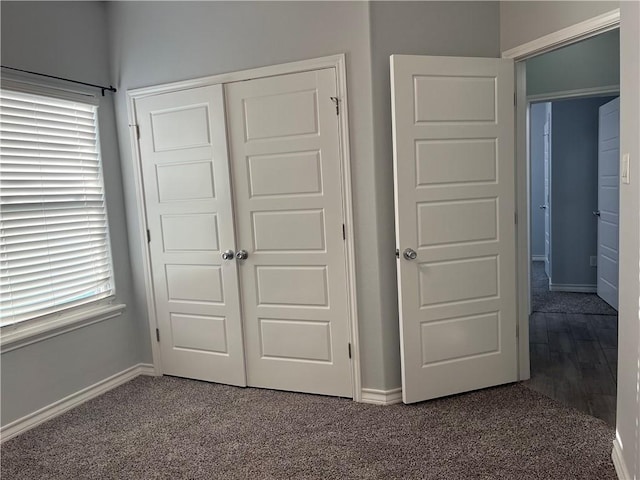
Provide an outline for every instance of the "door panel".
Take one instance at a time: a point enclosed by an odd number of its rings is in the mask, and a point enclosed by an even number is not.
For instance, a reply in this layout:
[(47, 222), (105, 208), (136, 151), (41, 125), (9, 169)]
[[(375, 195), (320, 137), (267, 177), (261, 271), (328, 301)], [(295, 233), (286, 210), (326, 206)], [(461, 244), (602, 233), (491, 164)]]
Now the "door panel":
[(252, 156), (248, 160), (249, 164), (248, 169), (251, 174), (250, 179), (250, 193), (252, 197), (271, 195), (278, 195), (282, 196), (289, 195), (298, 196), (306, 194), (322, 194), (322, 189), (319, 151), (277, 155)]
[(266, 358), (294, 358), (308, 360), (331, 362), (331, 346), (329, 322), (315, 322), (288, 320), (260, 319), (260, 328), (262, 335), (261, 355)]
[[(257, 212), (253, 214), (253, 229), (255, 233), (253, 244), (254, 251), (280, 251), (284, 250), (325, 251), (324, 232), (325, 231), (323, 210), (293, 210), (291, 211), (267, 212)], [(297, 230), (297, 236), (290, 235), (291, 230)]]
[(417, 186), (466, 182), (488, 182), (495, 181), (496, 170), (495, 166), (496, 146), (495, 141), (484, 139), (462, 141), (440, 140), (420, 141), (416, 142)]
[[(497, 206), (495, 198), (487, 199), (421, 203), (417, 204), (418, 214), (418, 246), (423, 247), (442, 244), (460, 243), (484, 240), (495, 240), (497, 236)], [(451, 222), (451, 218), (457, 218), (457, 222)]]
[(598, 209), (600, 213), (598, 217), (598, 251), (597, 274), (597, 294), (614, 308), (618, 309), (618, 241), (619, 219), (619, 111), (621, 101), (617, 98), (599, 108), (599, 140), (598, 173)]
[(154, 287), (156, 316), (161, 338), (160, 344), (163, 373), (172, 375), (245, 386), (244, 358), (236, 261), (222, 261), (221, 251), (235, 246), (222, 86), (218, 85), (136, 99), (136, 115), (140, 130), (140, 149), (147, 218), (151, 239), (149, 246)]
[(427, 365), (448, 360), (458, 360), (486, 353), (498, 352), (499, 346), (498, 338), (499, 320), (499, 314), (495, 313), (459, 318), (437, 322), (422, 323), (421, 335), (422, 339), (423, 365)]
[(240, 263), (248, 384), (252, 386), (344, 396), (352, 396), (350, 369), (346, 273), (343, 225), (338, 119), (332, 97), (336, 97), (336, 80), (334, 68), (233, 83), (225, 86), (239, 249), (247, 250), (248, 258)]
[[(405, 404), (517, 380), (515, 285), (513, 63), (508, 60), (394, 55), (391, 62), (396, 220), (396, 235), (401, 254), (398, 260), (403, 396)], [(416, 259), (405, 258), (403, 253), (406, 248), (415, 249)]]

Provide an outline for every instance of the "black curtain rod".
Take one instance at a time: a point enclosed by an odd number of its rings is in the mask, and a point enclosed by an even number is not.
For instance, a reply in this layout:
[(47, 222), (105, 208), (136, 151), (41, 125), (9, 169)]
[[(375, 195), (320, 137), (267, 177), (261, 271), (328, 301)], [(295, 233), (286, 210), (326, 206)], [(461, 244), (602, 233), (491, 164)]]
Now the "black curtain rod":
[(103, 97), (105, 95), (105, 91), (109, 91), (114, 93), (117, 92), (117, 89), (110, 85), (109, 87), (73, 80), (56, 76), (34, 72), (20, 69), (3, 65), (1, 65), (1, 68), (7, 69), (39, 76), (60, 80), (72, 83), (79, 84), (100, 89)]

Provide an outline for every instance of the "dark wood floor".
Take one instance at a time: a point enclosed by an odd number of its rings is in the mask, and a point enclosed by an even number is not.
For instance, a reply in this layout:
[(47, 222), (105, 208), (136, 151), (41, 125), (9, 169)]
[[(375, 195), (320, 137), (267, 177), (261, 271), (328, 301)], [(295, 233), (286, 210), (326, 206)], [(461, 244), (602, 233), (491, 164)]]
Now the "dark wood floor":
[(617, 316), (555, 313), (544, 313), (536, 312), (530, 316), (530, 341), (531, 379), (526, 382), (529, 387), (571, 406), (604, 420), (615, 427), (617, 359)]

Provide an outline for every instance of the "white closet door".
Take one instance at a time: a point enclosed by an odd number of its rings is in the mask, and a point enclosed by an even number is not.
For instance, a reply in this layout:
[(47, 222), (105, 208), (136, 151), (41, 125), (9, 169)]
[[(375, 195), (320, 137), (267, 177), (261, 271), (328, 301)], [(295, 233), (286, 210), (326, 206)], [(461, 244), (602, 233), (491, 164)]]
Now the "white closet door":
[(398, 262), (403, 400), (410, 403), (509, 382), (517, 380), (516, 299), (514, 201), (514, 71), (512, 61), (482, 58), (431, 57), (395, 55), (391, 59), (397, 247), (401, 250)]
[(329, 69), (271, 77), (229, 84), (225, 87), (239, 249), (247, 251), (247, 258), (239, 263), (241, 282), (248, 384), (252, 386), (342, 396), (352, 396), (350, 368), (345, 250), (343, 227), (338, 118), (332, 97), (336, 96), (336, 70)]
[(148, 225), (150, 232), (150, 247), (157, 321), (159, 330), (163, 373), (173, 375), (237, 385), (245, 385), (244, 360), (236, 259), (222, 260), (221, 252), (235, 247), (222, 85), (217, 85), (152, 96), (136, 100), (136, 114), (140, 132), (139, 141)]
[(617, 98), (599, 107), (599, 139), (598, 162), (598, 209), (597, 213), (598, 229), (597, 294), (604, 300), (617, 310), (618, 306), (618, 274), (619, 270), (618, 259), (619, 231), (619, 147), (620, 143), (619, 136), (620, 99)]

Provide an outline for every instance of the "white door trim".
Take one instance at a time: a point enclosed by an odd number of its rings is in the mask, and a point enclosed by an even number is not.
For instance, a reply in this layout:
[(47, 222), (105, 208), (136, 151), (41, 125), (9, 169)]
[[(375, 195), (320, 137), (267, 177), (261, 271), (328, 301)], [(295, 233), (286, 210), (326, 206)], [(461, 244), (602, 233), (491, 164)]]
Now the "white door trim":
[[(531, 189), (529, 147), (529, 106), (526, 100), (526, 64), (522, 62), (515, 62), (515, 90), (516, 94), (515, 133), (516, 163), (515, 167), (516, 211), (516, 273), (517, 297), (516, 301), (518, 344), (518, 368), (519, 380), (525, 380), (530, 378), (529, 327), (529, 316), (531, 312), (530, 281), (531, 238), (530, 219), (530, 195)], [(522, 254), (524, 248), (527, 255)]]
[[(334, 55), (276, 65), (266, 66), (239, 71), (225, 73), (193, 79), (152, 86), (144, 87), (128, 90), (127, 93), (130, 97), (141, 98), (145, 96), (153, 95), (204, 86), (229, 83), (253, 79), (308, 71), (334, 67), (342, 70), (343, 78), (345, 71), (345, 54)], [(340, 74), (337, 82), (340, 84)], [(345, 94), (346, 92), (346, 80), (345, 82)]]
[(136, 232), (141, 246), (147, 307), (149, 314), (148, 319), (155, 375), (162, 375), (160, 351), (158, 344), (155, 340), (156, 317), (150, 258), (147, 239), (147, 224), (140, 162), (141, 160), (136, 130), (136, 116), (135, 101), (146, 96), (154, 95), (205, 86), (328, 68), (336, 68), (338, 98), (340, 102), (339, 130), (340, 140), (343, 212), (346, 231), (346, 267), (348, 289), (350, 344), (351, 342), (353, 400), (358, 402), (362, 399), (356, 287), (355, 252), (350, 152), (346, 70), (345, 54), (338, 54), (313, 59), (222, 74), (184, 81), (129, 90), (127, 92), (127, 102), (130, 131), (130, 142), (134, 163), (134, 179), (136, 186), (137, 213), (141, 221)]
[(582, 98), (604, 96), (615, 95), (619, 95), (620, 87), (619, 85), (609, 85), (605, 86), (570, 90), (556, 92), (531, 95), (527, 96), (527, 101), (531, 103), (552, 101), (553, 100), (559, 100), (573, 98)]
[(519, 376), (522, 381), (530, 378), (529, 333), (530, 297), (530, 280), (529, 265), (531, 256), (530, 235), (530, 190), (531, 186), (529, 150), (529, 104), (526, 94), (526, 59), (620, 27), (620, 10), (616, 9), (609, 12), (552, 33), (503, 52), (502, 57), (516, 60), (515, 66), (516, 88), (516, 206), (518, 221), (516, 228), (517, 254), (517, 281), (518, 297), (517, 301), (519, 344)]
[(620, 9), (618, 8), (584, 21), (551, 33), (502, 52), (502, 58), (510, 58), (518, 61), (538, 55), (605, 32), (619, 27), (620, 21)]

